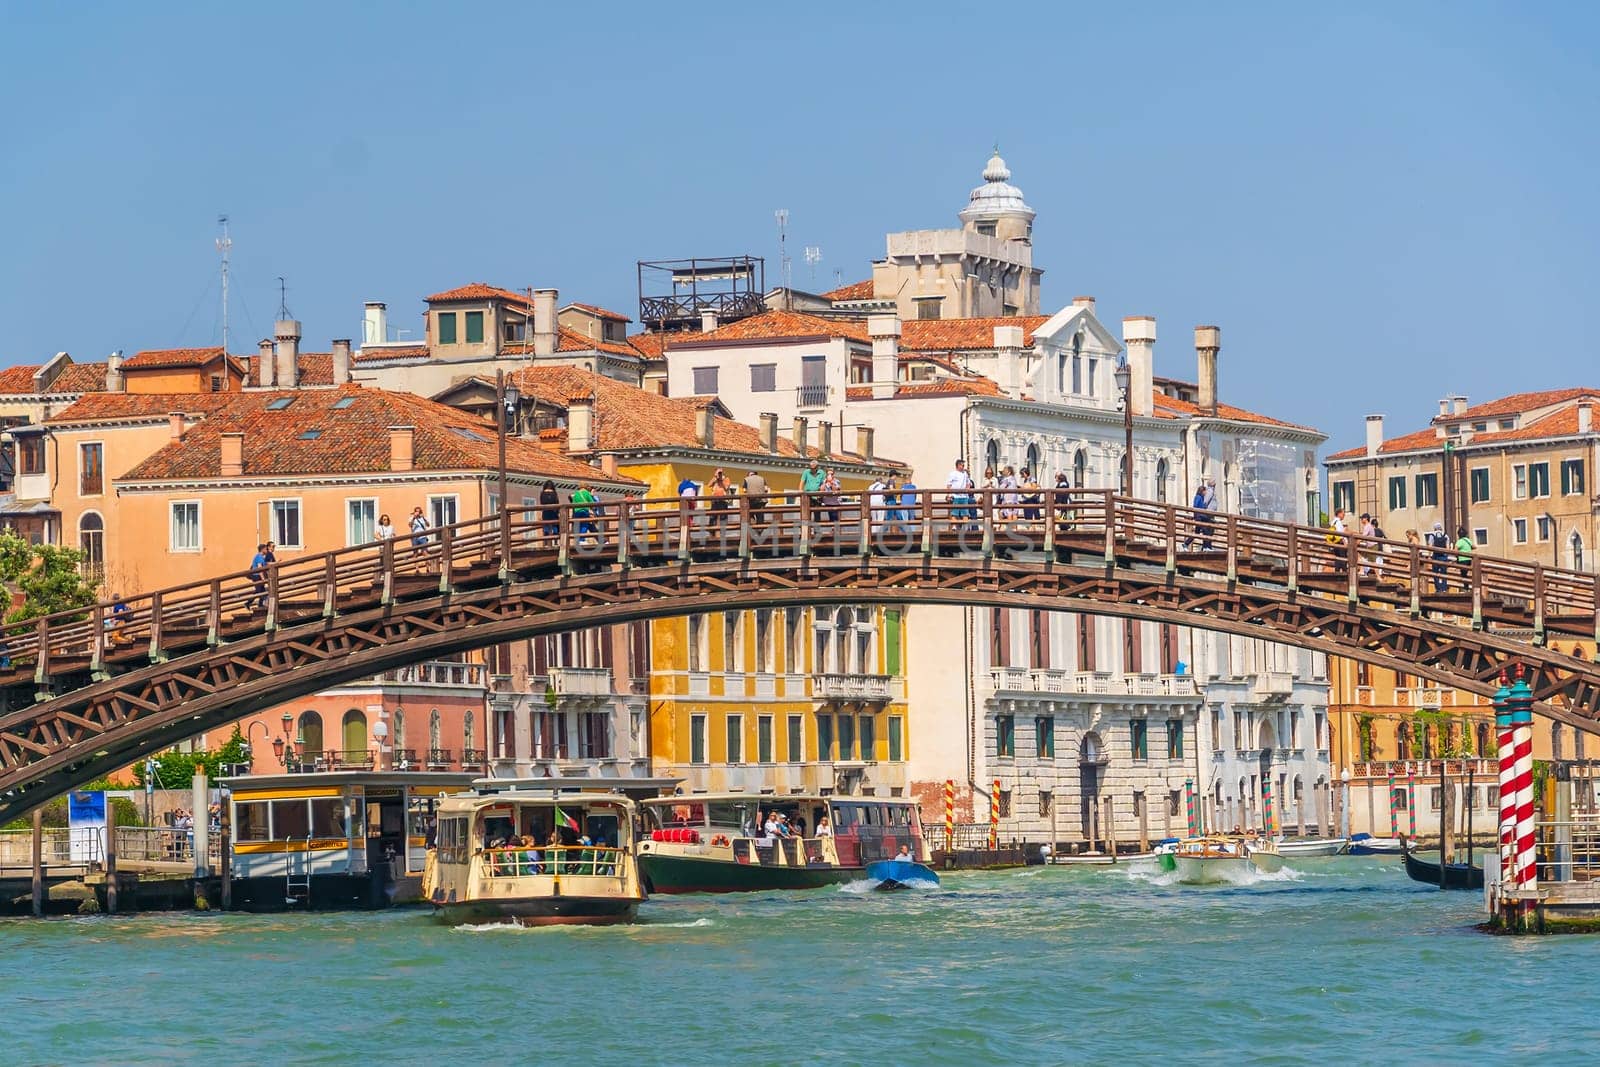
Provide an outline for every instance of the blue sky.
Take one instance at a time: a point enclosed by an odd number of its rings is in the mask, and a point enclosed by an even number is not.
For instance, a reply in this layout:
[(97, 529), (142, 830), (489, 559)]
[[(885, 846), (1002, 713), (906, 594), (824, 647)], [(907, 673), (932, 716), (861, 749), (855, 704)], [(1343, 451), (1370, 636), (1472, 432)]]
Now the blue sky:
[(635, 259), (753, 252), (777, 278), (774, 208), (788, 208), (796, 286), (812, 285), (800, 248), (821, 246), (816, 289), (866, 277), (886, 231), (952, 225), (996, 140), (1033, 207), (1046, 310), (1091, 293), (1103, 318), (1158, 316), (1157, 373), (1193, 378), (1192, 326), (1221, 325), (1223, 398), (1325, 430), (1335, 445), (1358, 442), (1365, 413), (1387, 412), (1391, 430), (1420, 426), (1447, 392), (1483, 399), (1526, 387), (1597, 384), (1600, 78), (1594, 49), (1600, 6), (1571, 4), (1131, 5), (750, 4), (548, 5), (15, 5), (0, 10), (3, 245), (0, 268), (0, 365), (219, 341), (216, 216), (230, 214), (234, 241), (233, 350), (246, 351), (271, 327), (280, 274), (312, 348), (358, 334), (362, 301), (387, 300), (394, 325), (419, 329), (422, 296), (467, 281), (558, 287), (563, 297), (635, 310)]

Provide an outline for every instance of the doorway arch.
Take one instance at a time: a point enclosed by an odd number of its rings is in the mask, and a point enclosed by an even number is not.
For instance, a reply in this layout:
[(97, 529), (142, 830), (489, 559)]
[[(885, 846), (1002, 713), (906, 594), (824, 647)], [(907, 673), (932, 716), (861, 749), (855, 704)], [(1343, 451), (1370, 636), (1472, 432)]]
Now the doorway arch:
[(322, 752), (324, 742), (322, 721), (319, 712), (308, 710), (301, 714), (298, 721), (298, 737), (303, 760), (313, 758)]
[(367, 749), (367, 722), (365, 714), (357, 709), (349, 709), (344, 713), (341, 732), (341, 741), (343, 750), (350, 753), (363, 752)]

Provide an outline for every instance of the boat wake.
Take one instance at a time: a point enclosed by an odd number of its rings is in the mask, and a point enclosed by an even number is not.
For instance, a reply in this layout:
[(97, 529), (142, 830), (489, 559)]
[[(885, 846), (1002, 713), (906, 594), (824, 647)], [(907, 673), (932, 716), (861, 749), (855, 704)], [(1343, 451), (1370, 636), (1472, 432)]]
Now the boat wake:
[(643, 921), (639, 924), (659, 929), (668, 929), (679, 928), (683, 929), (712, 927), (715, 923), (710, 917), (701, 917), (690, 921), (667, 922), (649, 921)]
[[(868, 878), (841, 883), (836, 887), (839, 892), (854, 894), (862, 894), (875, 892), (883, 884), (881, 880)], [(940, 888), (937, 883), (922, 881), (908, 881), (901, 883), (901, 888), (909, 890), (926, 891), (936, 890)]]

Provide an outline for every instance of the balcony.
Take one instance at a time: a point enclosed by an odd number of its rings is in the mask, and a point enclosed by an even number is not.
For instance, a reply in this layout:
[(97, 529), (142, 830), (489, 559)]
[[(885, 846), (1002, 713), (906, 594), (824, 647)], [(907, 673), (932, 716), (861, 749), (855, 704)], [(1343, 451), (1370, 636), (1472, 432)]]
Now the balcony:
[(480, 688), (485, 685), (485, 669), (483, 664), (452, 661), (426, 661), (400, 667), (380, 674), (379, 679), (382, 683), (409, 685)]
[(609, 668), (589, 668), (555, 667), (549, 669), (546, 679), (548, 687), (559, 697), (606, 697), (612, 694), (612, 674)]
[(796, 388), (796, 402), (798, 407), (802, 409), (815, 408), (823, 408), (827, 406), (828, 390), (827, 385), (803, 385)]
[(1470, 707), (1476, 703), (1471, 694), (1461, 694), (1457, 690), (1426, 687), (1407, 687), (1394, 689), (1394, 698), (1396, 706), (1432, 709), (1461, 705)]
[(991, 685), (996, 692), (1037, 693), (1071, 695), (1075, 694), (1109, 696), (1196, 696), (1198, 691), (1191, 675), (1139, 674), (1130, 675), (1088, 672), (1074, 672), (1057, 669), (1037, 668), (998, 667), (990, 669)]
[[(1352, 779), (1386, 780), (1391, 775), (1400, 781), (1410, 777), (1427, 782), (1437, 783), (1441, 770), (1441, 763), (1450, 777), (1465, 777), (1469, 772), (1476, 778), (1492, 784), (1497, 780), (1498, 761), (1490, 758), (1452, 758), (1445, 761), (1434, 759), (1403, 761), (1357, 761), (1351, 768)], [(1319, 756), (1327, 751), (1319, 750)]]
[(1290, 672), (1272, 671), (1258, 672), (1251, 680), (1252, 699), (1256, 701), (1283, 701), (1293, 693), (1294, 677)]
[(877, 702), (886, 703), (894, 698), (893, 676), (887, 675), (853, 674), (814, 674), (812, 681), (812, 694), (814, 698), (825, 700)]

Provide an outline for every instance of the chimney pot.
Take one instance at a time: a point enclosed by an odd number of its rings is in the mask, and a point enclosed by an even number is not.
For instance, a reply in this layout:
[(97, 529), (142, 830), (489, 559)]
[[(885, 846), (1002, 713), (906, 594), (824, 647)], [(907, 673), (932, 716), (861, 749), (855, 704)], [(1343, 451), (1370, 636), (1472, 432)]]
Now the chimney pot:
[(999, 383), (1009, 397), (1020, 398), (1023, 386), (1021, 350), (1023, 346), (1024, 332), (1020, 326), (998, 326), (993, 329), (992, 340), (998, 356), (999, 372)]
[(390, 471), (395, 472), (407, 472), (414, 469), (414, 427), (410, 425), (397, 425), (389, 427), (390, 443)]
[(762, 443), (767, 451), (774, 454), (778, 452), (778, 417), (776, 413), (768, 412), (762, 412), (759, 417)]
[(237, 477), (243, 475), (244, 463), (243, 454), (244, 434), (240, 432), (228, 432), (220, 434), (220, 476), (225, 477)]
[(1383, 414), (1373, 414), (1366, 417), (1366, 435), (1365, 448), (1367, 458), (1375, 458), (1379, 455), (1383, 438), (1384, 418)]
[(718, 313), (713, 309), (707, 308), (700, 311), (701, 332), (706, 333), (710, 333), (715, 331), (719, 325), (719, 320)]
[(533, 350), (535, 356), (553, 356), (557, 349), (558, 321), (557, 305), (558, 301), (558, 289), (536, 289), (533, 293)]
[(1584, 434), (1591, 433), (1593, 428), (1592, 407), (1590, 403), (1580, 403), (1577, 407), (1577, 431)]
[(875, 430), (869, 426), (859, 426), (856, 430), (856, 453), (869, 462), (874, 459), (875, 451)]
[(1468, 397), (1463, 395), (1458, 395), (1451, 398), (1452, 414), (1458, 415), (1463, 413), (1467, 410), (1468, 404)]
[(1157, 338), (1156, 319), (1152, 316), (1130, 316), (1123, 319), (1123, 339), (1127, 349), (1127, 359), (1130, 373), (1129, 386), (1132, 413), (1136, 416), (1148, 416), (1153, 414), (1153, 347)]
[(276, 366), (273, 340), (264, 338), (259, 342), (257, 364), (257, 384), (266, 388), (274, 387), (276, 382)]
[(1205, 414), (1216, 415), (1218, 411), (1218, 375), (1217, 364), (1220, 347), (1220, 328), (1215, 326), (1197, 326), (1194, 332), (1198, 371), (1198, 406)]
[(570, 453), (586, 453), (594, 449), (594, 407), (593, 398), (588, 395), (569, 397), (567, 404), (567, 448)]
[(817, 447), (824, 457), (831, 456), (833, 452), (833, 441), (832, 437), (833, 425), (830, 421), (819, 421), (819, 430)]
[(369, 301), (364, 304), (363, 345), (381, 345), (387, 341), (387, 321), (386, 306), (384, 302)]
[(125, 377), (121, 368), (123, 359), (121, 350), (114, 350), (107, 358), (106, 385), (106, 392), (125, 392)]
[(1450, 413), (1450, 398), (1440, 398), (1438, 405), (1438, 417), (1447, 417)]
[(801, 456), (807, 455), (809, 446), (809, 421), (807, 417), (798, 415), (794, 417), (791, 439)]
[(698, 445), (709, 450), (715, 447), (715, 416), (713, 408), (709, 405), (702, 405), (696, 409), (696, 434)]
[(902, 331), (900, 318), (895, 315), (873, 315), (868, 318), (868, 330), (872, 347), (872, 381), (871, 394), (874, 399), (892, 399), (896, 392), (898, 380), (898, 343)]
[(169, 412), (169, 433), (172, 440), (181, 440), (185, 431), (185, 417), (183, 412)]
[(1096, 297), (1086, 295), (1084, 296), (1075, 296), (1072, 300), (1072, 306), (1075, 308), (1083, 308), (1088, 310), (1093, 314), (1096, 308)]
[(276, 375), (278, 387), (288, 389), (298, 388), (298, 355), (299, 345), (302, 335), (301, 324), (294, 320), (281, 320), (276, 323), (275, 332)]
[(349, 383), (351, 376), (351, 353), (352, 343), (350, 339), (335, 339), (332, 343), (332, 383), (336, 388)]

